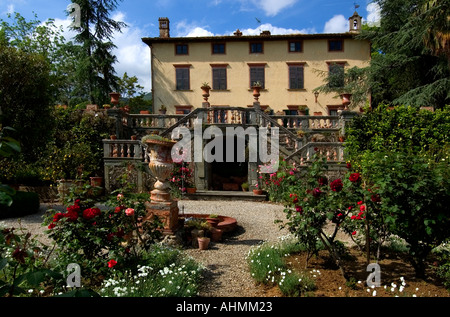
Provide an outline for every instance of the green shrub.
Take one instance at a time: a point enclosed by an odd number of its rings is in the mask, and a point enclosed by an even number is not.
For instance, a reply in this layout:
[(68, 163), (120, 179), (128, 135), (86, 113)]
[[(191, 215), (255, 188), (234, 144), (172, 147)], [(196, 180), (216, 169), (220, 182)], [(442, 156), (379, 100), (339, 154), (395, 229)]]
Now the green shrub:
[(25, 192), (17, 191), (13, 197), (13, 204), (9, 207), (0, 204), (0, 219), (17, 218), (35, 214), (39, 212), (40, 206), (39, 194), (32, 192)]

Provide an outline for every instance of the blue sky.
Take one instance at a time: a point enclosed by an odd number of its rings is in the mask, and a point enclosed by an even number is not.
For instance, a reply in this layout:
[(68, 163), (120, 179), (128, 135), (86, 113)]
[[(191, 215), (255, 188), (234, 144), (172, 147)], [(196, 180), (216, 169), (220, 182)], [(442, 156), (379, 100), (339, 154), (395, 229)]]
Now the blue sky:
[[(307, 33), (339, 33), (348, 31), (348, 19), (355, 10), (355, 4), (359, 5), (358, 12), (366, 22), (374, 22), (379, 19), (376, 7), (370, 4), (371, 0), (212, 0), (208, 1), (194, 0), (121, 0), (115, 12), (110, 12), (113, 18), (124, 22), (129, 26), (114, 36), (117, 47), (115, 53), (119, 61), (115, 66), (118, 75), (122, 76), (125, 71), (131, 76), (137, 76), (141, 85), (145, 87), (145, 91), (150, 91), (151, 87), (150, 74), (150, 52), (148, 47), (140, 41), (142, 37), (159, 37), (158, 22), (158, 17), (168, 17), (170, 21), (171, 36), (197, 36), (230, 35), (239, 28), (245, 35), (259, 34), (261, 30), (270, 30), (272, 34)], [(71, 0), (0, 0), (0, 18), (7, 21), (7, 13), (18, 12), (27, 19), (33, 18), (33, 12), (37, 14), (39, 20), (44, 21), (50, 18), (55, 19), (55, 23), (64, 26), (66, 38), (70, 39), (71, 34), (68, 30), (68, 25), (73, 22), (66, 16), (65, 11)]]

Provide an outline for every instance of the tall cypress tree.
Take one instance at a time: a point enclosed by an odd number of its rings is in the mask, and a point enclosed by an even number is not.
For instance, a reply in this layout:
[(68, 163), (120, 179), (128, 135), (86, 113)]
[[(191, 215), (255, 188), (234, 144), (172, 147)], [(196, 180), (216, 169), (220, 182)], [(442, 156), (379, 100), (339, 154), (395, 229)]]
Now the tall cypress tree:
[(115, 74), (114, 65), (116, 58), (111, 52), (116, 46), (112, 41), (114, 32), (120, 32), (122, 28), (126, 27), (125, 23), (111, 19), (109, 15), (117, 8), (119, 0), (72, 0), (72, 2), (80, 6), (80, 25), (71, 27), (79, 33), (74, 37), (75, 42), (80, 44), (82, 48), (78, 59), (79, 63), (79, 67), (77, 71), (77, 79), (78, 85), (77, 90), (81, 94), (83, 90), (92, 103), (101, 104), (107, 102), (108, 93), (117, 89), (118, 78)]

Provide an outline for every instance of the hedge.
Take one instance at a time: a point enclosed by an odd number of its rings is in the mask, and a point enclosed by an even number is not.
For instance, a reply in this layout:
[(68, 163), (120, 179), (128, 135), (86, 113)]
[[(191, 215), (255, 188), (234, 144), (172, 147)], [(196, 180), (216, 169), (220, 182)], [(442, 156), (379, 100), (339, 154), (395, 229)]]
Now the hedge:
[(27, 192), (17, 191), (13, 198), (13, 204), (9, 207), (4, 205), (0, 205), (0, 219), (14, 218), (18, 218), (38, 213), (40, 208), (40, 204), (39, 195), (34, 192)]

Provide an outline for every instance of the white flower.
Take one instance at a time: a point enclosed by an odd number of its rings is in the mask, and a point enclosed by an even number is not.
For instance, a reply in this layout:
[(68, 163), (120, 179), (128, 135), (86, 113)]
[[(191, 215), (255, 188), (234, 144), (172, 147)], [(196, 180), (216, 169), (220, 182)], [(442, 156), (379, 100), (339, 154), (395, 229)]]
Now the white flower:
[(372, 296), (376, 296), (377, 293), (375, 289), (372, 294)]

